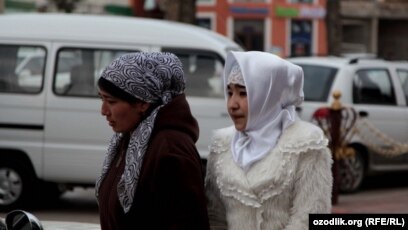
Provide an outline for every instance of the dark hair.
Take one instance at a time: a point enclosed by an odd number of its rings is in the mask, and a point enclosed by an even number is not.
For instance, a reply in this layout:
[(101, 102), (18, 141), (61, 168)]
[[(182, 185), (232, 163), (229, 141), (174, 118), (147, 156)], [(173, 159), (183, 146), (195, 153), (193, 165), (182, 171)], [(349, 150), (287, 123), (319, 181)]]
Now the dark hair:
[[(133, 104), (139, 102), (143, 102), (143, 100), (141, 100), (124, 91), (115, 85), (111, 82), (103, 78), (99, 78), (98, 83), (98, 87), (101, 89), (105, 91), (114, 97), (118, 98), (131, 104)], [(161, 104), (160, 101), (156, 103), (150, 103), (150, 105), (148, 109), (145, 114), (146, 118), (155, 108)]]
[(98, 87), (103, 90), (105, 91), (114, 97), (118, 98), (132, 104), (138, 102), (143, 101), (139, 99), (126, 92), (115, 85), (111, 82), (101, 77), (98, 81)]

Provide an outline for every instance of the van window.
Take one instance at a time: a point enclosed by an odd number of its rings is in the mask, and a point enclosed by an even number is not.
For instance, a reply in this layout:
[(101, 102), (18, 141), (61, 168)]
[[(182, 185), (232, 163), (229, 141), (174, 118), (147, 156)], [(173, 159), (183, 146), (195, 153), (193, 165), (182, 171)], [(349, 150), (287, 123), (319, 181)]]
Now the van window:
[(357, 71), (354, 77), (353, 82), (353, 102), (356, 104), (368, 104), (395, 105), (396, 101), (390, 77), (388, 71), (384, 69), (365, 69)]
[(397, 72), (400, 79), (404, 94), (405, 94), (406, 102), (407, 107), (408, 105), (408, 70), (398, 69)]
[(222, 86), (223, 62), (221, 58), (214, 53), (206, 51), (189, 50), (169, 48), (166, 48), (162, 51), (174, 53), (179, 58), (182, 63), (184, 72), (186, 79), (186, 93), (188, 96), (207, 97), (216, 97), (220, 98), (224, 96)]
[(56, 66), (57, 66), (54, 79), (55, 79), (53, 87), (55, 94), (63, 96), (79, 96), (92, 97), (97, 96), (97, 81), (105, 67), (109, 65), (115, 58), (130, 52), (136, 52), (138, 51), (124, 50), (87, 49), (73, 48), (65, 48), (58, 51)]
[(45, 69), (46, 51), (43, 47), (19, 45), (0, 45), (0, 92), (7, 93), (38, 93), (41, 91), (43, 83)]

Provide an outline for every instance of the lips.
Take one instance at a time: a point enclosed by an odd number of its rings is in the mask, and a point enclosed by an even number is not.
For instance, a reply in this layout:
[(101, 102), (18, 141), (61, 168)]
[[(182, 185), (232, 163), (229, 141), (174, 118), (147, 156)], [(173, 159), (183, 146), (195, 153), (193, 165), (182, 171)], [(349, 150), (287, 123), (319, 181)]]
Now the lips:
[(231, 115), (231, 118), (235, 120), (239, 119), (243, 119), (245, 117), (241, 115)]

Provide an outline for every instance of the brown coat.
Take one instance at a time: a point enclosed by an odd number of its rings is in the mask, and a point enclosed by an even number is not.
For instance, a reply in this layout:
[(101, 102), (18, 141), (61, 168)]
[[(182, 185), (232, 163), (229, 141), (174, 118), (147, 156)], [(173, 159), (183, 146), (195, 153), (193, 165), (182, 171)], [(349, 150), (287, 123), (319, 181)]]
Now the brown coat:
[[(171, 229), (209, 229), (208, 219), (204, 191), (204, 177), (200, 157), (195, 146), (199, 134), (199, 130), (197, 122), (191, 113), (184, 94), (175, 98), (167, 105), (161, 108), (156, 118), (155, 124), (143, 162), (133, 205), (128, 213), (124, 214), (117, 199), (117, 204), (115, 209), (116, 217), (116, 227), (106, 227), (103, 229), (158, 229), (162, 230)], [(113, 215), (108, 211), (105, 215)], [(105, 214), (101, 213), (101, 220)], [(116, 186), (112, 190), (116, 192)], [(100, 194), (106, 192), (101, 190)]]

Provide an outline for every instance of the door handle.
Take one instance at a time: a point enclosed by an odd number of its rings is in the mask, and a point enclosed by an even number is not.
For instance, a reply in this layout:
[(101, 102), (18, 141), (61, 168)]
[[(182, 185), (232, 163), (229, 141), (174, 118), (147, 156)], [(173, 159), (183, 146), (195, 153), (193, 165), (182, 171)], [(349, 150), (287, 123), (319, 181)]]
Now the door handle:
[(367, 111), (359, 111), (358, 114), (360, 118), (365, 118), (369, 116), (367, 115), (369, 115)]
[(301, 107), (297, 107), (295, 108), (296, 112), (301, 112), (302, 110), (302, 108)]

